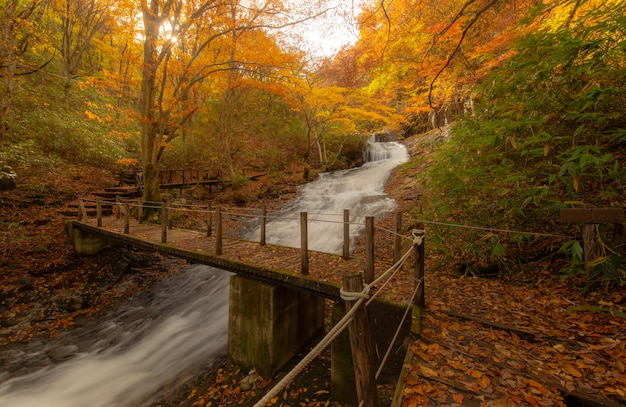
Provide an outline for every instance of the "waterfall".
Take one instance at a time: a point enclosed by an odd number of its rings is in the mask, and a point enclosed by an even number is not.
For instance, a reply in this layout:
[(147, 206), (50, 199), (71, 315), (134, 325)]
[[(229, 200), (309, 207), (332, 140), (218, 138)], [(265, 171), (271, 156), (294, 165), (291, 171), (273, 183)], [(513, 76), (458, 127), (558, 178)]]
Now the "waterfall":
[[(274, 214), (267, 224), (266, 238), (268, 243), (292, 247), (299, 247), (300, 239), (299, 212), (308, 212), (308, 239), (309, 249), (328, 253), (341, 254), (343, 246), (343, 209), (350, 209), (350, 223), (364, 223), (364, 216), (382, 216), (394, 211), (397, 207), (395, 200), (384, 193), (385, 184), (393, 169), (408, 160), (408, 153), (404, 146), (395, 142), (376, 142), (370, 139), (367, 156), (370, 160), (359, 168), (320, 174), (318, 179), (301, 187), (295, 200), (287, 205), (281, 212)], [(351, 225), (351, 236), (357, 236), (363, 227), (356, 225)], [(256, 230), (247, 237), (253, 240), (258, 240), (260, 231)]]
[[(198, 369), (205, 369), (223, 357), (227, 345), (229, 280), (230, 273), (206, 266), (196, 265), (165, 280), (146, 292), (139, 294), (126, 305), (96, 320), (71, 329), (53, 339), (32, 343), (23, 350), (0, 348), (0, 406), (21, 407), (111, 407), (150, 406), (159, 397), (161, 388), (178, 384)], [(384, 193), (384, 186), (393, 169), (408, 159), (406, 147), (394, 142), (379, 143), (370, 142), (369, 162), (358, 168), (323, 174), (316, 180), (300, 188), (297, 198), (278, 214), (273, 214), (267, 225), (267, 242), (288, 246), (300, 245), (299, 212), (309, 212), (309, 249), (339, 254), (343, 246), (343, 209), (350, 209), (351, 236), (360, 234), (365, 216), (382, 216), (396, 209), (396, 201)], [(61, 358), (49, 358), (52, 353), (62, 354)]]

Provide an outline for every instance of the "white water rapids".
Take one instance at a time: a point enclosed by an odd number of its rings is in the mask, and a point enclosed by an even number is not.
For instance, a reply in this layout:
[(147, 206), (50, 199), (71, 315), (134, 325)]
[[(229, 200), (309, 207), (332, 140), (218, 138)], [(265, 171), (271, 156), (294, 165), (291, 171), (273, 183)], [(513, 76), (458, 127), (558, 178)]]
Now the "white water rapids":
[[(343, 243), (343, 211), (347, 208), (350, 212), (350, 232), (351, 238), (359, 235), (364, 226), (366, 216), (380, 217), (394, 211), (397, 205), (394, 199), (384, 193), (385, 184), (393, 169), (408, 160), (408, 153), (404, 146), (395, 142), (370, 142), (365, 156), (367, 161), (362, 167), (330, 173), (321, 173), (318, 179), (300, 188), (297, 198), (277, 214), (268, 215), (266, 230), (267, 243), (291, 247), (300, 247), (300, 212), (307, 212), (308, 242), (309, 250), (338, 254), (342, 253)], [(259, 240), (259, 230), (247, 237), (252, 240)]]
[[(101, 407), (148, 405), (151, 397), (157, 395), (162, 386), (176, 382), (185, 372), (210, 366), (215, 359), (224, 354), (227, 339), (229, 278), (230, 273), (203, 265), (196, 265), (173, 276), (110, 315), (57, 339), (57, 349), (70, 353), (66, 361), (0, 383), (0, 406), (15, 407)], [(13, 356), (15, 362), (41, 359), (40, 351), (16, 352)]]
[[(228, 324), (228, 284), (230, 273), (206, 266), (196, 265), (178, 273), (133, 299), (129, 304), (97, 320), (75, 328), (50, 341), (31, 344), (23, 349), (0, 349), (0, 360), (6, 364), (0, 367), (0, 407), (115, 407), (148, 406), (160, 397), (162, 388), (174, 386), (181, 382), (181, 376), (192, 376), (195, 370), (210, 367), (225, 354)], [(320, 175), (319, 179), (302, 187), (296, 199), (275, 219), (267, 223), (267, 242), (289, 246), (300, 243), (299, 212), (309, 212), (309, 249), (339, 254), (343, 244), (343, 209), (350, 209), (351, 222), (363, 223), (364, 216), (380, 216), (394, 210), (397, 206), (393, 199), (384, 194), (384, 186), (393, 168), (409, 159), (406, 149), (398, 143), (371, 143), (367, 155), (369, 162), (359, 168)], [(363, 226), (351, 225), (351, 235), (357, 235)], [(56, 358), (47, 357), (56, 353)]]

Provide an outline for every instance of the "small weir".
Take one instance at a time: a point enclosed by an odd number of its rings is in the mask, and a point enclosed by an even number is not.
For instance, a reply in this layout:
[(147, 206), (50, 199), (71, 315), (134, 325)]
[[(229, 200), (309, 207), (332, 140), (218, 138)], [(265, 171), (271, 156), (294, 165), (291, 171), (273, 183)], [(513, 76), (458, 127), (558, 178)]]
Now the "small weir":
[[(183, 379), (222, 360), (227, 346), (230, 273), (207, 266), (195, 265), (169, 278), (146, 292), (139, 294), (126, 305), (99, 319), (74, 328), (51, 340), (32, 343), (21, 349), (8, 347), (0, 351), (0, 406), (21, 407), (114, 407), (147, 406), (163, 395), (163, 390), (181, 383)], [(294, 247), (300, 243), (299, 212), (309, 212), (309, 249), (329, 253), (340, 253), (342, 249), (343, 209), (350, 209), (351, 235), (359, 235), (364, 216), (382, 216), (395, 210), (397, 203), (383, 192), (385, 184), (393, 168), (408, 160), (407, 148), (396, 142), (370, 143), (367, 155), (370, 161), (358, 168), (319, 175), (319, 179), (302, 187), (297, 197), (274, 219), (268, 218), (268, 243)], [(255, 231), (249, 238), (258, 240), (259, 232)]]

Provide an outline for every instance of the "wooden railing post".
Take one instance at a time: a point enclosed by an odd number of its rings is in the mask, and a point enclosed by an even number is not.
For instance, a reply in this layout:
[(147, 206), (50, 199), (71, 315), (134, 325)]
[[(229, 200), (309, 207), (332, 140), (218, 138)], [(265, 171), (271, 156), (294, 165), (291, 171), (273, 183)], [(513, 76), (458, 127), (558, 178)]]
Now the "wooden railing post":
[(96, 209), (97, 223), (97, 227), (102, 227), (102, 205), (101, 200), (99, 197), (96, 201)]
[(84, 200), (81, 198), (79, 198), (78, 203), (78, 220), (80, 221), (87, 220), (87, 216), (85, 207)]
[(167, 216), (167, 224), (169, 229), (172, 229), (172, 221), (173, 209), (172, 211), (173, 206), (171, 204), (171, 199), (168, 197), (166, 201), (167, 207), (167, 212), (166, 210)]
[[(356, 385), (357, 397), (357, 405), (364, 407), (376, 407), (378, 401), (375, 374), (375, 365), (369, 323), (367, 308), (365, 303), (362, 301), (348, 326)], [(343, 291), (347, 293), (360, 293), (363, 289), (362, 277), (360, 273), (346, 273), (343, 277)], [(346, 313), (355, 305), (356, 300), (345, 300)]]
[(261, 213), (260, 226), (260, 245), (265, 247), (266, 243), (266, 227), (267, 211), (267, 207), (263, 205)]
[(216, 254), (218, 255), (222, 255), (223, 250), (222, 235), (222, 222), (221, 209), (222, 208), (218, 207), (215, 210), (216, 220), (215, 218), (216, 224)]
[(130, 214), (130, 209), (129, 202), (125, 200), (124, 205), (124, 234), (129, 234)]
[(422, 224), (418, 224), (413, 232), (413, 236), (414, 240), (413, 247), (415, 255), (414, 274), (414, 278), (417, 289), (417, 293), (414, 299), (414, 304), (422, 308), (425, 306), (425, 283), (424, 279), (425, 261), (425, 232)]
[(307, 212), (301, 212), (300, 215), (301, 244), (301, 274), (308, 275), (309, 273), (308, 243), (308, 219)]
[(207, 232), (206, 236), (209, 237), (211, 237), (212, 231), (212, 213), (211, 204), (208, 204), (207, 213)]
[(138, 200), (138, 222), (141, 223), (142, 223), (143, 217), (143, 200), (144, 199), (140, 198)]
[(167, 240), (167, 223), (168, 216), (167, 211), (168, 213), (166, 202), (164, 201), (162, 202), (161, 203), (161, 242), (166, 244)]
[(349, 210), (344, 208), (343, 215), (343, 256), (342, 256), (344, 260), (348, 260), (350, 257), (350, 225), (349, 223), (350, 219)]
[(375, 270), (374, 269), (374, 217), (369, 215), (366, 219), (366, 254), (365, 277), (365, 282), (369, 284), (374, 281)]
[(396, 210), (395, 215), (395, 220), (394, 224), (395, 228), (394, 243), (393, 260), (393, 264), (396, 264), (400, 260), (401, 256), (402, 246), (401, 248), (402, 242), (402, 212)]
[(625, 217), (623, 208), (565, 208), (560, 210), (560, 219), (561, 223), (583, 223), (583, 243), (586, 277), (589, 277), (594, 259), (598, 258), (597, 235), (597, 229), (599, 224), (614, 224), (617, 232), (613, 237), (613, 243), (617, 246), (623, 243), (623, 225)]

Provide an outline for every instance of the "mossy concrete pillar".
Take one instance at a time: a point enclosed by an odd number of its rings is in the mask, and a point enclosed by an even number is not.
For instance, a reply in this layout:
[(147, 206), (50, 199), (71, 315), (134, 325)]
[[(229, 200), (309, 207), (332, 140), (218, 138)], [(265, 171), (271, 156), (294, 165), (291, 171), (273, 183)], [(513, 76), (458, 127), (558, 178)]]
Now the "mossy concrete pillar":
[(88, 256), (97, 254), (104, 249), (116, 246), (118, 243), (103, 236), (98, 235), (74, 226), (73, 222), (67, 222), (66, 228), (73, 245), (75, 252), (80, 256)]
[(228, 355), (231, 362), (247, 370), (254, 368), (264, 377), (271, 377), (287, 363), (309, 340), (323, 332), (324, 316), (324, 299), (295, 291), (284, 287), (275, 286), (240, 276), (232, 276), (230, 284), (229, 327), (228, 338)]

